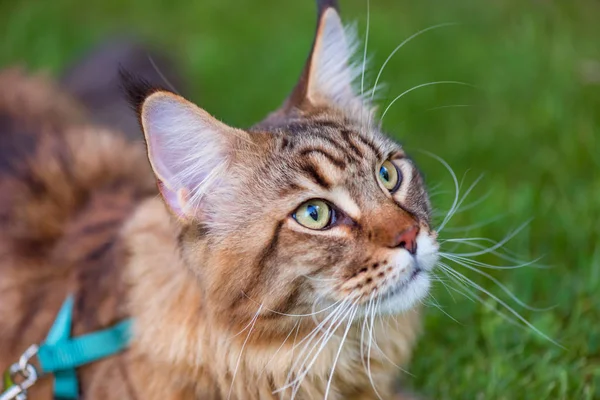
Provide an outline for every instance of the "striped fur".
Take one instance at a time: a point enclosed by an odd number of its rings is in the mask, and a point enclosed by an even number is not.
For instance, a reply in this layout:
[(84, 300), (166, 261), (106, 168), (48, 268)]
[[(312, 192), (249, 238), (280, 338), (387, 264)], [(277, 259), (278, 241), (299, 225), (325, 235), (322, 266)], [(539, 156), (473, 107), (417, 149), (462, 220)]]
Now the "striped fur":
[[(67, 292), (77, 296), (74, 335), (96, 330), (127, 316), (135, 319), (133, 346), (119, 355), (80, 369), (83, 399), (290, 399), (294, 387), (296, 399), (362, 399), (393, 398), (398, 365), (407, 364), (420, 327), (417, 301), (427, 293), (428, 275), (436, 260), (436, 234), (429, 227), (430, 206), (420, 173), (400, 145), (387, 138), (372, 121), (371, 109), (351, 87), (348, 40), (333, 54), (319, 50), (335, 48), (343, 36), (334, 1), (321, 1), (317, 37), (301, 80), (283, 107), (246, 132), (227, 127), (178, 95), (129, 80), (128, 91), (138, 111), (148, 146), (148, 154), (121, 135), (89, 125), (76, 104), (48, 82), (13, 71), (1, 73), (0, 119), (0, 368), (6, 368), (30, 344), (42, 340)], [(316, 323), (331, 313), (311, 314), (349, 299), (356, 302), (351, 323), (338, 327), (297, 386), (288, 384), (303, 375), (301, 351)], [(324, 199), (336, 208), (338, 219), (332, 228), (314, 232), (296, 222), (292, 215), (299, 205), (312, 198)], [(374, 324), (368, 331), (378, 346), (369, 352), (363, 343), (364, 323), (370, 312), (369, 299), (378, 299), (378, 314), (394, 314), (397, 324)], [(398, 191), (391, 193), (377, 179), (379, 168), (384, 161), (393, 160), (403, 179)], [(50, 380), (44, 380), (31, 391), (32, 398), (50, 399)], [(407, 231), (416, 232), (411, 255), (402, 238)], [(339, 80), (326, 85), (333, 70)]]

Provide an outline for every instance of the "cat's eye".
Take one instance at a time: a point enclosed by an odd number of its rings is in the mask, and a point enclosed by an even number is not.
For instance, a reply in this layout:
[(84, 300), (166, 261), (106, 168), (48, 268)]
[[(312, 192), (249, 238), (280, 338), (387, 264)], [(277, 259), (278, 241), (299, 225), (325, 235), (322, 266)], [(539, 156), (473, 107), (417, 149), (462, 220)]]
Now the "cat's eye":
[(401, 173), (397, 167), (391, 161), (387, 160), (380, 166), (378, 174), (378, 178), (382, 184), (385, 188), (392, 192), (396, 191), (400, 185), (402, 178)]
[(334, 221), (335, 216), (334, 211), (329, 204), (322, 200), (317, 199), (313, 199), (307, 201), (298, 207), (298, 209), (294, 212), (293, 217), (299, 224), (313, 230), (321, 230), (330, 226)]

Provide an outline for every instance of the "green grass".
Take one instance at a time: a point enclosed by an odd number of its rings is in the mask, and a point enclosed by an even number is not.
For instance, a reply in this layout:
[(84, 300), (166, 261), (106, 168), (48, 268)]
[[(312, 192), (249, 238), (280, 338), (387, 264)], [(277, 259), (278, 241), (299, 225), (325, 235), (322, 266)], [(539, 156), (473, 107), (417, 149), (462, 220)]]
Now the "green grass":
[[(518, 306), (493, 283), (462, 267), (455, 267), (514, 307), (527, 320), (562, 345), (562, 349), (529, 330), (510, 325), (495, 312), (504, 308), (486, 295), (480, 304), (436, 286), (434, 294), (441, 307), (459, 323), (435, 308), (427, 308), (425, 332), (407, 378), (411, 386), (435, 399), (600, 399), (600, 55), (598, 19), (600, 4), (593, 0), (416, 1), (372, 0), (370, 46), (372, 61), (371, 79), (394, 46), (421, 29), (443, 22), (458, 22), (462, 24), (429, 32), (410, 42), (395, 56), (382, 75), (388, 86), (379, 99), (382, 106), (406, 89), (429, 81), (458, 80), (477, 85), (477, 89), (454, 85), (431, 86), (413, 91), (395, 104), (384, 120), (384, 127), (410, 150), (425, 149), (445, 158), (467, 185), (483, 172), (485, 176), (469, 199), (476, 200), (489, 191), (489, 195), (481, 204), (455, 216), (448, 228), (466, 227), (501, 215), (502, 219), (468, 232), (445, 232), (444, 237), (487, 237), (498, 240), (531, 217), (533, 221), (506, 246), (528, 260), (542, 256), (547, 269), (529, 268), (489, 272), (531, 306), (555, 308), (537, 313)], [(22, 0), (0, 3), (0, 65), (19, 63), (56, 72), (95, 41), (117, 31), (134, 32), (171, 50), (190, 78), (192, 99), (226, 122), (248, 127), (280, 103), (298, 76), (311, 41), (314, 27), (314, 7), (311, 1), (151, 0), (81, 2), (66, 0), (39, 2)], [(448, 209), (452, 195), (451, 177), (438, 162), (420, 153), (414, 153), (432, 187), (439, 184), (443, 193), (433, 198), (436, 208)], [(346, 20), (356, 19), (364, 33), (366, 1), (341, 1)], [(485, 256), (479, 260), (502, 265), (502, 260)], [(431, 108), (467, 104), (471, 107)]]

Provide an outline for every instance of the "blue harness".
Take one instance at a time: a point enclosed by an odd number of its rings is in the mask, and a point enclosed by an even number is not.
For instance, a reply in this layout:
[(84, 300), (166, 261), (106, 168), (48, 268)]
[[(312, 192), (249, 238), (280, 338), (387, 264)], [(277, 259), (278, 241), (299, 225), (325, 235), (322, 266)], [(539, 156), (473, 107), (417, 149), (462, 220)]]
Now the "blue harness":
[[(131, 335), (132, 319), (126, 319), (109, 328), (76, 337), (70, 337), (71, 332), (74, 300), (70, 295), (63, 304), (44, 342), (38, 346), (34, 344), (26, 351), (19, 362), (14, 364), (5, 375), (5, 391), (0, 393), (0, 400), (19, 399), (26, 399), (26, 391), (37, 379), (38, 373), (32, 365), (27, 362), (36, 355), (41, 369), (40, 375), (54, 374), (54, 399), (59, 400), (76, 400), (79, 396), (78, 382), (75, 369), (82, 366), (118, 353), (129, 346)], [(26, 378), (19, 384), (13, 383), (15, 377)]]

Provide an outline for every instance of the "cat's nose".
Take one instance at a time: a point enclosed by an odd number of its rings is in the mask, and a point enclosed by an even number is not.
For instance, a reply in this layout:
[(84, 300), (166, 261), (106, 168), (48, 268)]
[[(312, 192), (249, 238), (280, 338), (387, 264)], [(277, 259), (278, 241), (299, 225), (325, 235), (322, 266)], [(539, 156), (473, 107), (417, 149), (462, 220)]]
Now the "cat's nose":
[(419, 225), (415, 225), (398, 233), (395, 238), (393, 247), (396, 248), (398, 247), (406, 249), (411, 255), (415, 255), (417, 250), (417, 243), (416, 239), (419, 232)]

